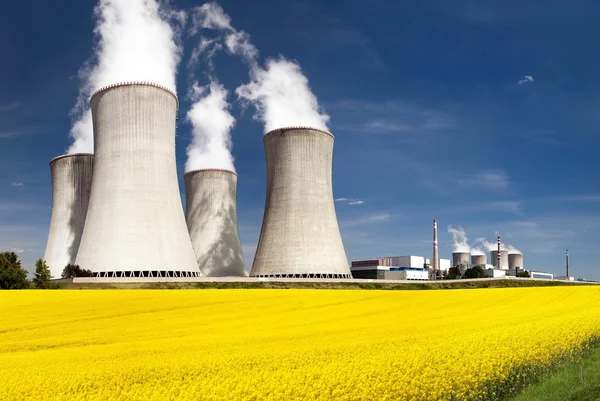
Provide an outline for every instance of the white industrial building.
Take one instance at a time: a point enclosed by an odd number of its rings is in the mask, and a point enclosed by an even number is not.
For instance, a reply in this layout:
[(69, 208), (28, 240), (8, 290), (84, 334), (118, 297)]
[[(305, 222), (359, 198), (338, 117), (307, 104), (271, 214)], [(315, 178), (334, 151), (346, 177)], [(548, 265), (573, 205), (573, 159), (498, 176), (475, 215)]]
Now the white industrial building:
[[(353, 278), (379, 279), (402, 280), (429, 280), (429, 270), (432, 261), (421, 256), (409, 255), (405, 256), (396, 256), (382, 257), (375, 259), (353, 260), (351, 266), (351, 270)], [(439, 259), (440, 271), (447, 271), (450, 267), (450, 259)]]

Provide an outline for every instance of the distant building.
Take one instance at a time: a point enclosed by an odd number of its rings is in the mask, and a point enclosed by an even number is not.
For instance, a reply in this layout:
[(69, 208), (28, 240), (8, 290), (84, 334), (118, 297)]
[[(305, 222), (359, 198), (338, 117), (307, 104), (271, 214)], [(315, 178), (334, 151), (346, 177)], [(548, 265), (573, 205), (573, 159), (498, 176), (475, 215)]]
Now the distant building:
[[(407, 280), (427, 280), (429, 277), (430, 259), (426, 259), (421, 256), (408, 255), (406, 256), (397, 256), (381, 257), (374, 259), (354, 260), (351, 264), (351, 271), (353, 278), (372, 279)], [(439, 267), (441, 271), (447, 271), (450, 267), (450, 259), (440, 259)]]

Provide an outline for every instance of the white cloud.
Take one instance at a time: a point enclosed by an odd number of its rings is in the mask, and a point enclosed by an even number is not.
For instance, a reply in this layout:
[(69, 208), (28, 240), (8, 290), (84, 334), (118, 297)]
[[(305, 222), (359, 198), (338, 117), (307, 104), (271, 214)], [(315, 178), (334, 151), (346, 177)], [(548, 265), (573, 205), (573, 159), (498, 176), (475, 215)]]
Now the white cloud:
[(376, 213), (372, 214), (363, 216), (353, 219), (341, 220), (340, 223), (340, 227), (347, 228), (351, 227), (364, 226), (383, 223), (390, 221), (393, 215), (386, 213)]
[(24, 249), (14, 248), (12, 248), (11, 251), (17, 253), (17, 254), (24, 253), (25, 251)]
[(346, 198), (336, 198), (335, 201), (338, 202), (342, 202), (347, 203), (350, 205), (360, 205), (365, 203), (364, 201), (360, 199)]
[(524, 84), (534, 82), (534, 81), (533, 77), (529, 75), (525, 75), (522, 79), (518, 81), (518, 84)]
[(482, 172), (475, 173), (464, 179), (460, 179), (458, 183), (463, 186), (484, 188), (490, 190), (507, 190), (510, 184), (510, 180), (506, 173), (502, 170), (483, 170)]
[(21, 182), (14, 182), (13, 181), (12, 186), (19, 187), (21, 187), (25, 185)]

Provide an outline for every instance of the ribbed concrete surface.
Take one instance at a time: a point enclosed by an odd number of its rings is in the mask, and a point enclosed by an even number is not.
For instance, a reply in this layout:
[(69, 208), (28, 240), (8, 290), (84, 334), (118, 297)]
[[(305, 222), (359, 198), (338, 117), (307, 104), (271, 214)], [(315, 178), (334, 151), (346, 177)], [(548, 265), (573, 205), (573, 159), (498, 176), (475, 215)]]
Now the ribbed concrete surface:
[(479, 266), (484, 267), (486, 263), (486, 255), (471, 255), (471, 265), (474, 266)]
[(139, 84), (128, 84), (108, 88), (95, 94), (91, 100), (91, 106), (94, 130), (95, 164), (88, 214), (76, 262), (83, 268), (97, 272), (156, 271), (199, 272), (188, 233), (179, 192), (175, 156), (175, 138), (177, 103), (175, 96), (166, 90), (155, 86)]
[(470, 254), (466, 252), (455, 252), (452, 254), (453, 258), (453, 266), (464, 265), (465, 265), (469, 264)]
[(184, 177), (186, 196), (186, 220), (190, 236), (200, 270), (207, 276), (211, 277), (226, 276), (247, 276), (248, 274), (239, 237), (236, 202), (237, 175), (233, 172), (226, 170), (206, 169), (187, 172)]
[(93, 162), (94, 155), (90, 154), (73, 154), (56, 157), (50, 163), (52, 182), (52, 211), (48, 238), (44, 258), (49, 267), (54, 278), (60, 278), (63, 270), (66, 265), (74, 263), (79, 248), (87, 212), (92, 182)]
[[(502, 250), (501, 255), (501, 269), (505, 270), (508, 269), (508, 251), (506, 250)], [(496, 269), (497, 267), (497, 256), (498, 252), (495, 250), (490, 252), (491, 257), (490, 264), (492, 264)]]
[(511, 270), (515, 270), (516, 267), (520, 268), (518, 269), (522, 269), (524, 268), (523, 263), (523, 255), (519, 253), (511, 253), (509, 254), (508, 255), (508, 268)]
[(351, 277), (337, 221), (332, 191), (332, 159), (334, 138), (331, 134), (311, 128), (284, 128), (268, 132), (264, 138), (267, 162), (267, 193), (262, 228), (252, 269), (251, 276), (293, 275), (301, 274), (333, 274), (344, 277)]

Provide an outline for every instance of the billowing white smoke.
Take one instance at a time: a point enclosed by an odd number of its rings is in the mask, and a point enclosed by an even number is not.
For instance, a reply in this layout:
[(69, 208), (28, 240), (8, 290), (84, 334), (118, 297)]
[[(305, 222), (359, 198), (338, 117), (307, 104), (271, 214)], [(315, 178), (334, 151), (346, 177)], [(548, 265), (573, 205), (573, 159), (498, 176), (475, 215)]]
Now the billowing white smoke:
[(465, 230), (459, 226), (455, 228), (452, 226), (448, 226), (447, 231), (452, 235), (454, 243), (454, 248), (453, 252), (460, 252), (469, 253), (471, 249), (470, 245), (468, 243), (468, 239)]
[[(475, 242), (481, 244), (488, 252), (497, 250), (498, 246), (497, 242), (490, 242), (485, 239), (485, 238), (481, 237), (476, 239)], [(506, 245), (502, 242), (501, 245), (501, 250), (503, 251), (507, 251), (508, 249)]]
[(74, 110), (75, 120), (70, 133), (75, 141), (68, 150), (68, 153), (93, 152), (93, 136), (91, 115), (88, 104), (89, 97), (97, 90), (110, 84), (132, 81), (144, 81), (161, 85), (176, 93), (176, 70), (181, 58), (181, 49), (178, 43), (178, 34), (168, 20), (177, 19), (182, 22), (184, 14), (171, 12), (165, 4), (155, 0), (100, 0), (94, 10), (96, 25), (94, 32), (97, 40), (94, 57), (90, 61), (87, 67), (80, 72), (80, 77), (83, 81), (78, 102)]
[(257, 110), (255, 118), (263, 122), (265, 126), (265, 133), (278, 128), (292, 126), (307, 126), (328, 131), (327, 123), (329, 119), (328, 115), (321, 112), (317, 99), (310, 89), (308, 80), (302, 73), (298, 64), (288, 60), (281, 58), (276, 60), (272, 59), (266, 61), (266, 69), (256, 68), (251, 71), (252, 79), (250, 83), (243, 85), (235, 90), (238, 97), (252, 103)]
[(232, 26), (230, 18), (218, 3), (211, 2), (195, 9), (193, 15), (191, 34), (196, 34), (202, 29), (216, 30), (221, 33), (219, 37), (215, 39), (202, 38), (192, 57), (195, 61), (199, 56), (199, 52), (205, 53), (210, 66), (214, 55), (222, 46), (222, 42), (229, 53), (239, 56), (249, 65), (251, 81), (247, 84), (240, 86), (236, 91), (238, 98), (253, 105), (256, 109), (255, 119), (263, 122), (265, 133), (277, 128), (293, 126), (308, 126), (328, 131), (327, 123), (330, 117), (322, 111), (316, 98), (309, 86), (308, 79), (303, 74), (298, 64), (282, 57), (275, 59), (267, 59), (264, 69), (257, 63), (258, 51), (250, 41), (250, 37), (246, 32), (237, 30)]
[(511, 245), (507, 245), (506, 247), (508, 251), (509, 254), (521, 254), (522, 252), (518, 249)]
[(230, 131), (235, 124), (235, 120), (229, 112), (229, 105), (226, 100), (228, 92), (224, 87), (215, 81), (208, 86), (200, 87), (195, 82), (192, 89), (192, 98), (195, 102), (187, 114), (187, 118), (193, 126), (193, 141), (187, 148), (188, 158), (185, 168), (186, 172), (206, 168), (221, 168), (234, 171), (233, 158), (231, 154), (231, 142)]
[(471, 255), (486, 255), (486, 253), (485, 252), (478, 248), (471, 248)]

